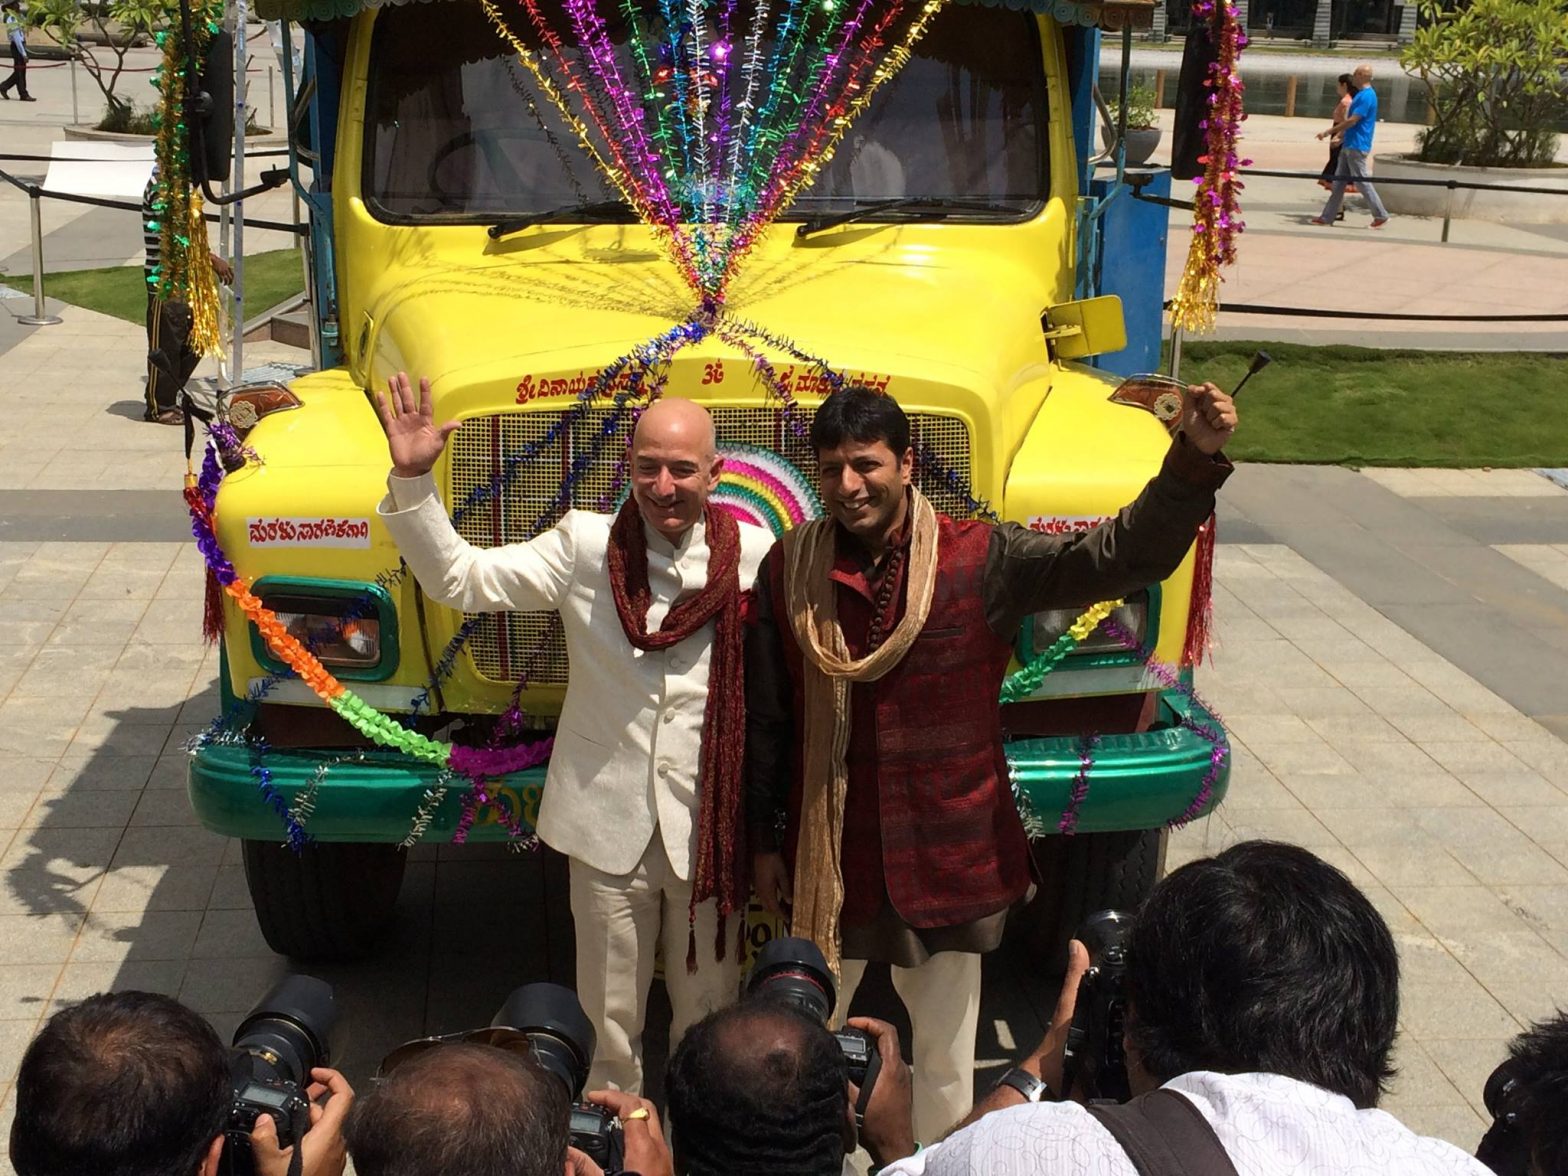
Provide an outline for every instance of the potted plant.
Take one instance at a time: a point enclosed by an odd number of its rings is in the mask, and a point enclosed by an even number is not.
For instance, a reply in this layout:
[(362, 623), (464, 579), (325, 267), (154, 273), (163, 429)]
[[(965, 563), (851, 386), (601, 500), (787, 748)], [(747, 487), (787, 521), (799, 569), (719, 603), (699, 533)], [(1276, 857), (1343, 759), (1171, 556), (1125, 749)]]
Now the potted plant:
[(1114, 125), (1119, 127), (1122, 109), (1126, 114), (1125, 160), (1128, 165), (1142, 165), (1152, 157), (1160, 142), (1161, 134), (1155, 115), (1155, 94), (1152, 87), (1139, 84), (1129, 87), (1125, 95), (1118, 99), (1118, 109)]
[[(1406, 71), (1424, 84), (1433, 124), (1419, 134), (1417, 153), (1407, 157), (1389, 155), (1377, 157), (1378, 174), (1390, 177), (1451, 178), (1536, 187), (1568, 186), (1568, 174), (1553, 165), (1559, 137), (1553, 129), (1568, 115), (1568, 81), (1561, 64), (1568, 59), (1568, 13), (1561, 5), (1533, 0), (1471, 0), (1466, 6), (1450, 8), (1435, 0), (1419, 0), (1423, 23), (1400, 59)], [(1456, 216), (1529, 222), (1568, 221), (1568, 201), (1560, 197), (1459, 190), (1451, 197), (1446, 189), (1392, 184), (1381, 190), (1391, 211), (1440, 216), (1451, 210)]]

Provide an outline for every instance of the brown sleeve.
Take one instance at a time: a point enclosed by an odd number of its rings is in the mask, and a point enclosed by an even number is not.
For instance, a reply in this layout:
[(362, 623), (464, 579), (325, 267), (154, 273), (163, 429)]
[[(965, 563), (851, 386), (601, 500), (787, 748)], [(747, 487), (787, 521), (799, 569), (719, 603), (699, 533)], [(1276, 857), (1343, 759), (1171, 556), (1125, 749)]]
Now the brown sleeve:
[(1234, 468), (1223, 455), (1207, 456), (1177, 435), (1159, 472), (1137, 498), (1114, 517), (1082, 535), (1044, 535), (1011, 522), (998, 526), (992, 534), (984, 584), (986, 617), (994, 632), (1010, 640), (1025, 617), (1049, 609), (1079, 607), (1120, 597), (1166, 578), (1183, 559), (1201, 525), (1214, 512), (1214, 493)]

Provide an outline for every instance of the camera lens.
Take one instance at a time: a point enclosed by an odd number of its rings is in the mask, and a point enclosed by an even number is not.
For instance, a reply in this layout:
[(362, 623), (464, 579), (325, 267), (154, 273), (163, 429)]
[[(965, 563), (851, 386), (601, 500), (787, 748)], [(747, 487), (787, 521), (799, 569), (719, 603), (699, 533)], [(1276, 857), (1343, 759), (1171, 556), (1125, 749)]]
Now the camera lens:
[(747, 989), (748, 996), (756, 996), (793, 1006), (824, 1025), (829, 1023), (836, 1001), (836, 990), (824, 956), (813, 941), (798, 937), (782, 937), (769, 941), (758, 953)]
[(1133, 919), (1132, 915), (1118, 910), (1107, 909), (1093, 913), (1086, 918), (1077, 937), (1084, 943), (1092, 962), (1098, 962), (1109, 953), (1116, 959), (1120, 959), (1125, 950), (1126, 939), (1130, 935)]
[(507, 1028), (524, 1034), (529, 1039), (531, 1057), (560, 1080), (572, 1101), (579, 1098), (586, 1082), (596, 1045), (596, 1033), (574, 993), (565, 987), (549, 983), (536, 983), (517, 988), (509, 996), (492, 1021), (492, 1028)]
[(1489, 1076), (1484, 1086), (1483, 1101), (1487, 1112), (1495, 1119), (1504, 1117), (1511, 1109), (1508, 1104), (1518, 1077), (1518, 1065), (1514, 1058), (1509, 1058), (1500, 1063)]
[(257, 1005), (236, 1030), (232, 1048), (251, 1056), (271, 1071), (273, 1077), (301, 1086), (309, 1085), (311, 1070), (329, 1062), (329, 1039), (337, 1017), (333, 990), (328, 983), (312, 977), (292, 974), (282, 978)]

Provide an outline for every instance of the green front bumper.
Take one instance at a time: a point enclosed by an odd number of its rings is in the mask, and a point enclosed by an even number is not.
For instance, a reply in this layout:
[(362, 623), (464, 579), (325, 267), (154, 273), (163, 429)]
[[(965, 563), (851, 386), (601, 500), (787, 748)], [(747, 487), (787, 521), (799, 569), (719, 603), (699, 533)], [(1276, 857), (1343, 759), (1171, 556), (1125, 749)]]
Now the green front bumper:
[[(1186, 727), (1170, 726), (1153, 732), (1102, 737), (1095, 746), (1076, 831), (1088, 833), (1155, 828), (1188, 813), (1212, 764), (1213, 743)], [(282, 839), (282, 823), (261, 796), (262, 781), (291, 803), (316, 780), (319, 766), (342, 757), (342, 752), (305, 749), (270, 751), (260, 765), (250, 749), (235, 744), (209, 744), (192, 755), (188, 786), (193, 809), (204, 826), (226, 836), (264, 840)], [(407, 837), (414, 817), (437, 784), (437, 770), (396, 753), (369, 751), (351, 760), (333, 763), (319, 785), (306, 829), (320, 841), (397, 843)], [(1033, 833), (1055, 833), (1082, 766), (1078, 739), (1059, 737), (1009, 741), (1007, 751), (1026, 824)], [(531, 828), (544, 780), (543, 767), (508, 776), (489, 788), (496, 802)], [(424, 841), (449, 841), (462, 813), (462, 788), (454, 785), (435, 808)], [(1187, 717), (1224, 735), (1218, 720), (1170, 691), (1161, 700), (1165, 719)], [(470, 841), (503, 841), (509, 833), (494, 811), (482, 812), (470, 832)], [(1223, 799), (1230, 778), (1227, 753), (1203, 807), (1190, 816), (1202, 816)]]

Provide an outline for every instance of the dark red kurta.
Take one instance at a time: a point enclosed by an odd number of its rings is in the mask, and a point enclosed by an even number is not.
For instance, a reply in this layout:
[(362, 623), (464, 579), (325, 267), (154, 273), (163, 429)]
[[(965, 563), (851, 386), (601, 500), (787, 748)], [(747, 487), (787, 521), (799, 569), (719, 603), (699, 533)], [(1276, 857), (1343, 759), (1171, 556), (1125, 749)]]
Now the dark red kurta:
[[(992, 537), (990, 525), (938, 516), (939, 571), (926, 626), (899, 664), (879, 681), (852, 685), (843, 843), (844, 905), (840, 921), (849, 928), (873, 920), (889, 899), (900, 917), (915, 928), (946, 927), (968, 922), (1011, 905), (1029, 886), (1027, 841), (1008, 786), (997, 699), (1012, 649), (985, 624), (981, 582)], [(839, 622), (853, 657), (865, 656), (874, 609), (872, 577), (852, 552), (840, 551), (831, 575), (838, 588)], [(771, 560), (767, 596), (780, 632), (792, 680), (800, 682), (803, 662), (786, 613), (781, 560)], [(797, 761), (790, 791), (787, 851), (792, 863), (801, 801), (801, 780)], [(895, 618), (905, 612), (904, 585), (897, 585)], [(801, 723), (802, 691), (794, 692), (795, 722)]]

